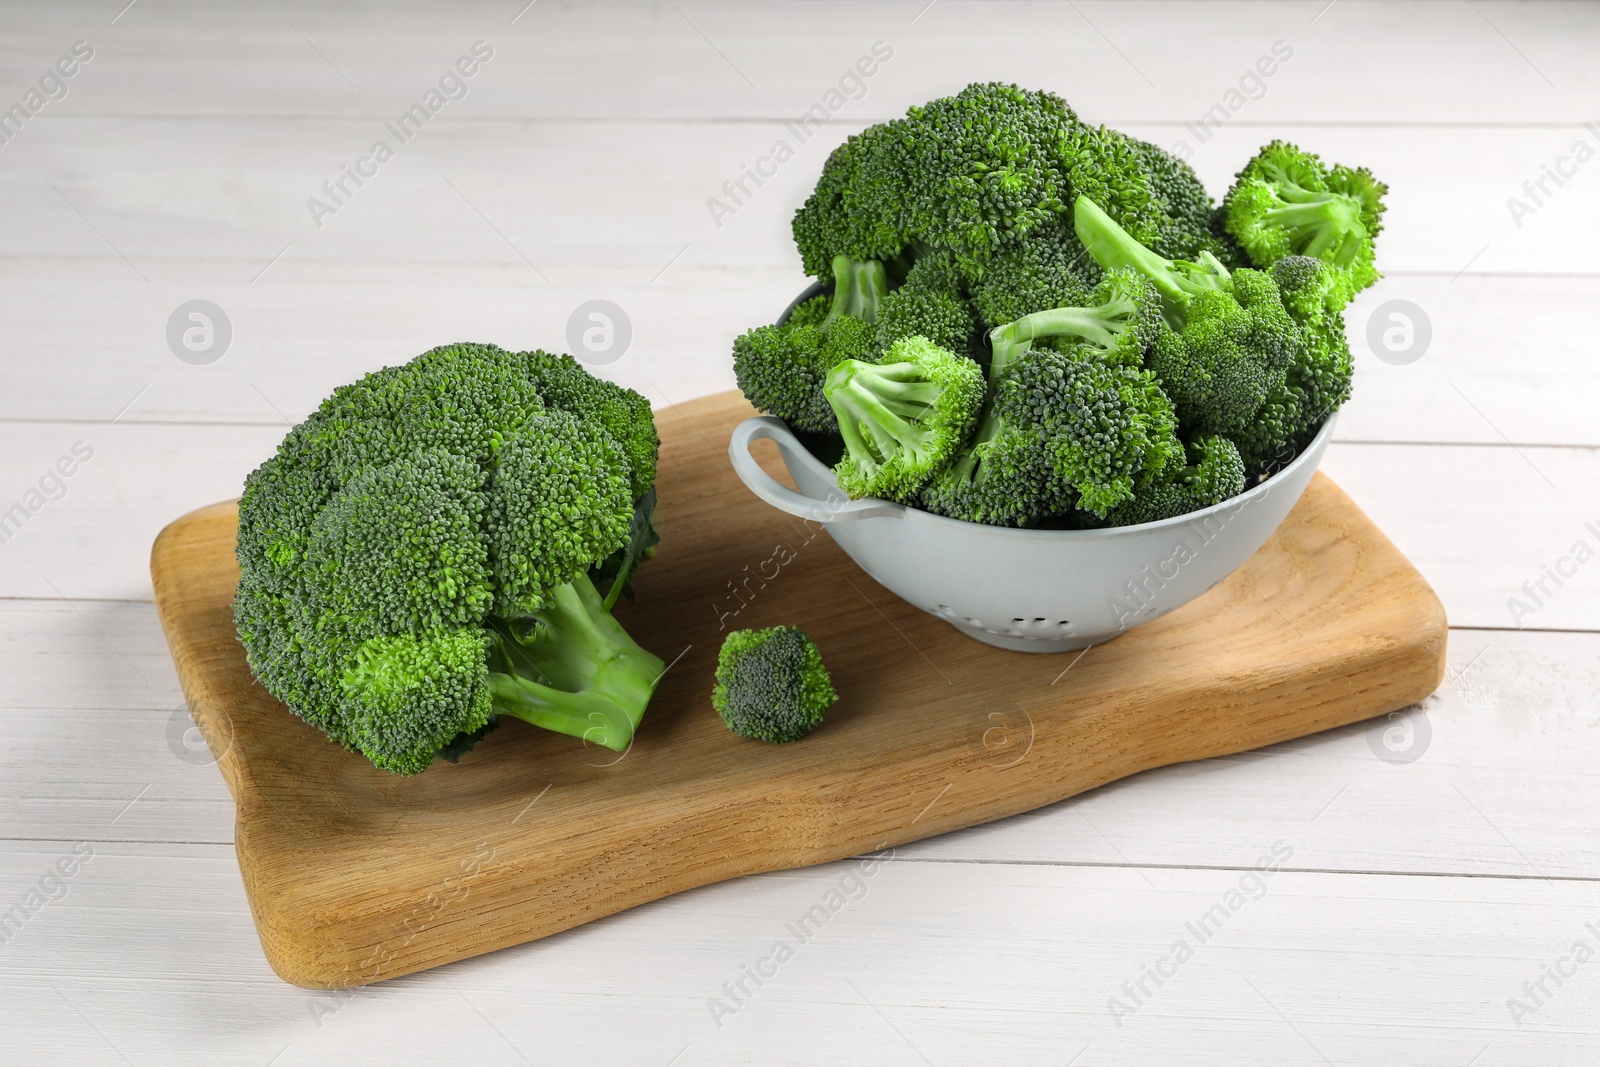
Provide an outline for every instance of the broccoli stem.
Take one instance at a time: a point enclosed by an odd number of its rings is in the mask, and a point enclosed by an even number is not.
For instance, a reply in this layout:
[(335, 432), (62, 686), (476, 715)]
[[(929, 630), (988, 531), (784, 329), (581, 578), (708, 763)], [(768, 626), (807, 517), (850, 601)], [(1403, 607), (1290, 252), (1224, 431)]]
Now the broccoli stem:
[(662, 660), (640, 647), (609, 612), (590, 579), (582, 574), (572, 582), (556, 589), (546, 606), (523, 618), (490, 620), (497, 662), (492, 662), (488, 681), (495, 712), (528, 721), (531, 725), (585, 739), (616, 751), (626, 750), (665, 667)]
[(1265, 212), (1261, 218), (1264, 223), (1292, 232), (1305, 244), (1297, 253), (1317, 258), (1325, 258), (1325, 254), (1336, 248), (1335, 261), (1342, 257), (1344, 262), (1337, 264), (1347, 266), (1359, 248), (1359, 241), (1348, 240), (1352, 235), (1365, 236), (1365, 228), (1361, 220), (1361, 205), (1354, 197), (1336, 193), (1310, 194), (1315, 199), (1298, 200)]
[(1095, 307), (1063, 307), (1036, 312), (994, 329), (990, 335), (992, 356), (991, 379), (1017, 356), (1028, 350), (1034, 340), (1065, 336), (1075, 337), (1108, 350), (1115, 342), (1135, 308), (1130, 300), (1118, 299)]
[(1073, 212), (1074, 230), (1088, 252), (1105, 271), (1127, 266), (1152, 281), (1162, 298), (1164, 315), (1172, 327), (1182, 329), (1190, 296), (1222, 287), (1230, 277), (1226, 267), (1208, 251), (1202, 251), (1199, 263), (1169, 260), (1139, 243), (1088, 197), (1081, 195), (1076, 198)]
[(876, 323), (879, 303), (888, 292), (887, 278), (883, 262), (872, 260), (854, 260), (844, 255), (838, 255), (832, 260), (835, 287), (830, 311), (824, 322), (824, 328), (842, 316), (848, 315), (869, 323)]
[(882, 464), (898, 447), (920, 453), (934, 436), (917, 421), (939, 400), (943, 387), (925, 379), (917, 366), (909, 362), (879, 365), (848, 361), (830, 375), (836, 383), (828, 397), (839, 412), (840, 432), (851, 452), (871, 457)]

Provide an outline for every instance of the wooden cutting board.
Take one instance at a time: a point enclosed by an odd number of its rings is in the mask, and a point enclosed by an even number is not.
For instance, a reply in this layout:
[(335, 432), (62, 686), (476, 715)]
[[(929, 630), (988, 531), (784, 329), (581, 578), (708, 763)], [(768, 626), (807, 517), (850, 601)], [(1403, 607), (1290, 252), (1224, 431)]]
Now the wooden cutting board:
[[(300, 721), (254, 682), (233, 630), (235, 503), (220, 503), (178, 519), (158, 536), (151, 559), (156, 601), (190, 709), (210, 743), (237, 805), (236, 851), (265, 954), (279, 975), (298, 985), (328, 989), (380, 981), (541, 937), (675, 892), (740, 875), (830, 861), (1027, 811), (1148, 768), (1247, 750), (1393, 711), (1426, 697), (1443, 678), (1447, 620), (1425, 580), (1338, 487), (1320, 473), (1274, 537), (1236, 573), (1193, 603), (1083, 654), (1033, 655), (977, 644), (885, 591), (851, 563), (822, 530), (763, 505), (741, 486), (725, 455), (732, 428), (753, 410), (734, 392), (661, 411), (660, 552), (636, 576), (637, 601), (617, 613), (639, 642), (672, 664), (625, 756), (510, 721), (456, 765), (442, 763), (409, 780), (375, 769)], [(729, 734), (708, 703), (715, 658), (725, 629), (799, 624), (816, 638), (842, 696), (818, 731), (795, 745), (771, 746)]]

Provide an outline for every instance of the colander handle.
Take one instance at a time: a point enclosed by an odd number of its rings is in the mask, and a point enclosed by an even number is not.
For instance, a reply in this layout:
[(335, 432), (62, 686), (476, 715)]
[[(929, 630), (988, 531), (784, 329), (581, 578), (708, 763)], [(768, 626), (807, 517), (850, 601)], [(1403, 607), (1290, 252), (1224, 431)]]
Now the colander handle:
[[(841, 522), (877, 516), (895, 516), (903, 511), (902, 505), (878, 499), (850, 500), (834, 486), (832, 474), (794, 436), (782, 420), (767, 415), (746, 419), (735, 428), (729, 446), (730, 461), (744, 484), (763, 501), (791, 515), (823, 523)], [(760, 439), (772, 440), (777, 446), (791, 471), (803, 468), (828, 484), (830, 489), (826, 498), (811, 497), (782, 485), (761, 468), (750, 450), (752, 443)]]

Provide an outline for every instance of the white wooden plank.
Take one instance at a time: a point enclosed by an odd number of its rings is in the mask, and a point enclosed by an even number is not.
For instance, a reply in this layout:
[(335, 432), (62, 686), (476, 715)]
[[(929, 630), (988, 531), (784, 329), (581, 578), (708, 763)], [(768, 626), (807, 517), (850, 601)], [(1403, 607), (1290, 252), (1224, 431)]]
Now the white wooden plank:
[[(829, 150), (863, 125), (841, 120), (802, 142), (779, 123), (490, 123), (443, 113), (409, 144), (400, 145), (375, 119), (91, 119), (31, 128), (9, 145), (0, 191), (15, 213), (0, 242), (10, 270), (52, 257), (113, 259), (119, 268), (111, 276), (131, 286), (248, 284), (286, 247), (291, 249), (259, 284), (293, 278), (309, 261), (426, 263), (446, 272), (455, 261), (499, 264), (530, 284), (589, 281), (571, 266), (604, 267), (600, 279), (648, 283), (689, 244), (685, 264), (780, 267), (798, 262), (789, 239), (789, 218), (813, 185)], [(1368, 166), (1391, 187), (1379, 251), (1381, 267), (1390, 271), (1594, 273), (1592, 257), (1580, 234), (1600, 231), (1600, 198), (1585, 194), (1589, 163), (1533, 200), (1522, 188), (1583, 137), (1595, 153), (1600, 135), (1586, 130), (1517, 127), (1408, 129), (1377, 125), (1321, 126), (1288, 123), (1225, 128), (1203, 144), (1189, 136), (1194, 166), (1215, 197), (1224, 193), (1237, 169), (1268, 139), (1287, 137), (1335, 161)], [(383, 137), (399, 149), (360, 189), (348, 182), (337, 201), (321, 188)], [(786, 139), (794, 155), (759, 187), (748, 183), (737, 198), (722, 186)], [(1171, 147), (1187, 137), (1182, 124), (1126, 125), (1129, 131)], [(314, 196), (340, 209), (316, 219), (307, 204)], [(211, 260), (199, 276), (164, 261)], [(1514, 217), (1507, 201), (1515, 196), (1532, 210)], [(733, 212), (712, 212), (714, 198)]]
[[(1590, 1063), (1600, 989), (1583, 968), (1516, 1028), (1505, 1004), (1582, 939), (1595, 944), (1593, 885), (1505, 880), (1204, 871), (1150, 871), (882, 861), (869, 877), (842, 863), (689, 892), (537, 943), (347, 995), (308, 994), (272, 979), (259, 953), (228, 848), (105, 844), (65, 885), (66, 897), (39, 910), (0, 953), (0, 985), (10, 1007), (3, 1049), (8, 1062), (72, 1061), (194, 1063), (437, 1062), (469, 1053), (474, 1062), (706, 1063), (1030, 1063), (1263, 1065), (1394, 1062), (1430, 1066)], [(0, 901), (20, 901), (71, 843), (0, 846)], [(1136, 982), (1181, 939), (1193, 953), (1118, 1026), (1106, 1003), (1114, 996), (1135, 1007), (1122, 983)], [(740, 1006), (724, 990), (782, 942), (793, 952)], [(788, 926), (834, 891), (840, 906), (802, 942)], [(1204, 943), (1188, 927), (1229, 900), (1238, 908), (1212, 920)], [(1297, 847), (1290, 827), (1251, 857)], [(715, 998), (736, 1009), (718, 1025), (707, 1003)]]
[[(1060, 91), (1095, 121), (1194, 118), (1217, 102), (1281, 39), (1291, 55), (1259, 88), (1247, 81), (1231, 121), (1324, 120), (1438, 122), (1587, 121), (1598, 84), (1585, 46), (1596, 30), (1595, 12), (1579, 4), (1483, 2), (1477, 11), (1448, 5), (1345, 2), (1326, 12), (1322, 1), (1211, 4), (966, 2), (824, 3), (580, 3), (545, 0), (535, 5), (492, 3), (319, 6), (302, 2), (271, 6), (142, 5), (116, 22), (91, 3), (62, 4), (6, 19), (0, 54), (10, 84), (27, 84), (75, 40), (89, 36), (98, 50), (66, 101), (45, 113), (53, 122), (78, 113), (238, 115), (389, 115), (419, 97), (474, 40), (486, 39), (497, 54), (472, 81), (466, 104), (479, 114), (507, 117), (682, 119), (792, 115), (815, 104), (877, 39), (895, 51), (851, 108), (880, 119), (972, 80), (996, 79)], [(218, 41), (249, 41), (249, 48), (218, 49)]]

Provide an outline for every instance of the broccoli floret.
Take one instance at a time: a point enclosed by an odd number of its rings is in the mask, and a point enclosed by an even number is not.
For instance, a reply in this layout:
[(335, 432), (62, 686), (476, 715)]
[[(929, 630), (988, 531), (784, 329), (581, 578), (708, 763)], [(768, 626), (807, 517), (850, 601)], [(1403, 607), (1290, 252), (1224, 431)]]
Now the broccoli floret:
[(1080, 243), (1067, 222), (1059, 219), (1034, 231), (1026, 241), (1010, 245), (996, 253), (982, 279), (971, 285), (971, 297), (985, 328), (992, 329), (1036, 312), (1058, 307), (1085, 305), (1101, 276), (1100, 268)]
[(915, 245), (947, 250), (967, 279), (980, 278), (992, 253), (1054, 219), (1065, 207), (1067, 187), (1050, 149), (1063, 129), (1077, 127), (1076, 114), (1057, 96), (998, 83), (972, 84), (960, 93), (909, 109), (904, 117), (867, 128), (831, 155), (813, 194), (796, 214), (792, 228), (807, 272), (816, 274), (834, 253), (889, 261)]
[[(849, 359), (871, 360), (876, 348), (876, 323), (879, 306), (887, 292), (887, 279), (882, 263), (875, 261), (858, 262), (841, 255), (834, 258), (832, 269), (835, 281), (832, 297), (818, 297), (802, 305), (788, 323), (758, 327), (736, 339), (733, 352), (736, 381), (748, 400), (760, 410), (783, 419), (799, 429), (817, 432), (835, 432), (838, 426), (822, 389), (828, 373), (836, 364)], [(816, 313), (822, 300), (827, 300), (828, 313), (817, 322)]]
[(918, 335), (896, 341), (877, 364), (847, 359), (829, 373), (824, 392), (835, 411), (846, 451), (834, 470), (839, 485), (851, 498), (877, 497), (906, 502), (955, 456), (976, 421), (985, 397), (984, 373), (979, 365)]
[(1190, 299), (1198, 294), (1227, 287), (1230, 272), (1213, 253), (1203, 250), (1198, 261), (1173, 260), (1160, 255), (1138, 240), (1089, 197), (1080, 195), (1074, 203), (1073, 220), (1075, 233), (1089, 253), (1103, 270), (1130, 268), (1147, 278), (1155, 285), (1162, 298), (1165, 315), (1172, 326), (1181, 329)]
[(1241, 493), (1245, 486), (1245, 466), (1238, 450), (1228, 438), (1218, 435), (1202, 435), (1191, 441), (1187, 449), (1189, 465), (1167, 471), (1164, 476), (1136, 489), (1132, 498), (1112, 509), (1107, 516), (1108, 525), (1119, 526), (1158, 521), (1209, 507)]
[(631, 568), (629, 550), (650, 540), (637, 536), (642, 502), (651, 496), (656, 460), (654, 425), (644, 398), (608, 383), (582, 384), (576, 363), (545, 353), (511, 353), (490, 345), (451, 345), (336, 390), (246, 481), (239, 509), (236, 625), (251, 668), (264, 687), (304, 719), (383, 768), (403, 774), (419, 773), (438, 755), (456, 756), (504, 714), (617, 749), (627, 748), (662, 671), (662, 661), (636, 644), (613, 617), (590, 575), (608, 561), (618, 561), (612, 594)]
[(822, 281), (832, 280), (834, 257), (843, 254), (859, 260), (887, 261), (896, 258), (911, 239), (901, 228), (900, 216), (861, 210), (862, 191), (860, 173), (864, 160), (876, 151), (885, 150), (895, 134), (893, 123), (870, 126), (835, 149), (826, 161), (814, 190), (792, 219), (792, 231), (805, 273)]
[(971, 303), (965, 297), (960, 276), (946, 255), (931, 253), (915, 259), (904, 282), (881, 300), (877, 316), (879, 344), (886, 348), (903, 338), (920, 336), (943, 348), (960, 353), (966, 352), (976, 328), (976, 320)]
[(1082, 345), (1068, 352), (1037, 348), (1017, 358), (996, 388), (995, 407), (1001, 418), (1016, 424), (1037, 426), (1054, 474), (1076, 491), (1076, 507), (1103, 518), (1108, 510), (1133, 496), (1135, 488), (1157, 478), (1170, 462), (1183, 456), (1173, 406), (1149, 371), (1104, 362)]
[(1147, 363), (1171, 398), (1185, 427), (1194, 432), (1235, 434), (1250, 426), (1267, 400), (1282, 386), (1294, 351), (1302, 339), (1283, 305), (1270, 274), (1244, 268), (1233, 272), (1225, 289), (1204, 292), (1190, 299), (1185, 325), (1179, 334), (1163, 336), (1155, 346)]
[(921, 507), (934, 513), (969, 522), (1012, 527), (1031, 527), (1072, 509), (1076, 498), (1071, 486), (1054, 472), (1041, 427), (1001, 417), (991, 402), (987, 407), (970, 446), (925, 486), (917, 501)]
[(1130, 138), (1130, 142), (1148, 174), (1152, 192), (1161, 212), (1150, 248), (1162, 256), (1173, 260), (1195, 261), (1208, 251), (1227, 265), (1239, 254), (1231, 239), (1213, 226), (1217, 207), (1189, 164), (1152, 143)]
[(1236, 434), (1250, 425), (1269, 398), (1282, 387), (1295, 347), (1302, 343), (1295, 324), (1284, 307), (1277, 286), (1270, 274), (1246, 268), (1228, 272), (1213, 255), (1203, 254), (1203, 265), (1168, 260), (1135, 241), (1091, 202), (1081, 197), (1075, 206), (1075, 222), (1086, 245), (1105, 268), (1130, 268), (1151, 281), (1163, 298), (1164, 317), (1174, 329), (1156, 336), (1145, 360), (1174, 404), (1187, 432)]
[(1139, 369), (1143, 365), (1147, 353), (1167, 330), (1160, 299), (1152, 282), (1128, 268), (1120, 268), (1106, 273), (1100, 283), (1079, 305), (1057, 306), (1027, 315), (990, 331), (991, 375), (1039, 341), (1065, 351), (1082, 344), (1103, 362)]
[(1077, 508), (1101, 517), (1182, 454), (1172, 406), (1149, 372), (1103, 361), (1086, 345), (1064, 352), (1042, 347), (1023, 351), (999, 371), (971, 446), (925, 487), (918, 502), (928, 510), (954, 518), (993, 525), (1030, 527), (1067, 515)]
[(739, 630), (727, 634), (720, 651), (711, 703), (730, 730), (744, 737), (775, 743), (793, 742), (807, 735), (821, 723), (825, 711), (839, 698), (816, 644), (801, 630), (787, 625), (760, 630)]
[(1353, 365), (1338, 295), (1342, 283), (1336, 272), (1320, 261), (1307, 257), (1286, 257), (1274, 266), (1271, 273), (1280, 291), (1282, 302), (1296, 328), (1283, 384), (1275, 388), (1250, 423), (1236, 431), (1235, 438), (1250, 470), (1267, 470), (1289, 460), (1322, 423), (1348, 399), (1351, 393)]
[(1285, 142), (1271, 141), (1241, 170), (1224, 200), (1227, 231), (1236, 239), (1255, 265), (1266, 269), (1287, 256), (1302, 255), (1321, 260), (1333, 270), (1336, 283), (1333, 290), (1340, 307), (1378, 278), (1374, 257), (1374, 239), (1380, 230), (1386, 186), (1364, 169), (1325, 166), (1317, 155)]

